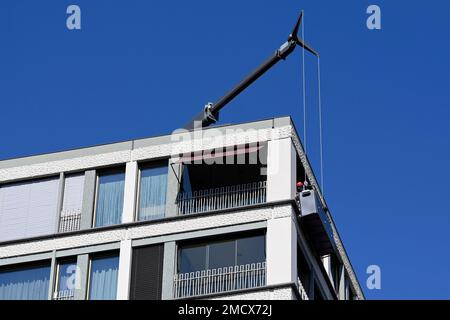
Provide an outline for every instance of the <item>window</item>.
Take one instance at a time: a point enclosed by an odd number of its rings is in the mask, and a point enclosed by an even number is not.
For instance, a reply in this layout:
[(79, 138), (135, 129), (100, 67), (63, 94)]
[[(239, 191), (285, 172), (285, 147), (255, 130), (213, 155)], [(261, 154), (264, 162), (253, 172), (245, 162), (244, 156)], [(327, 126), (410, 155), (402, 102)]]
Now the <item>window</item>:
[(138, 220), (150, 220), (165, 217), (167, 184), (167, 178), (168, 168), (167, 163), (158, 163), (144, 166), (140, 169), (140, 182), (138, 216)]
[(84, 181), (84, 174), (75, 174), (73, 175), (69, 175), (64, 178), (63, 206), (62, 208), (59, 225), (59, 232), (68, 232), (72, 231), (79, 230), (80, 226), (82, 206), (83, 199)]
[(118, 255), (110, 255), (106, 256), (96, 257), (91, 259), (90, 268), (89, 297), (90, 300), (116, 300), (117, 289), (118, 269), (119, 259)]
[(178, 273), (187, 273), (210, 269), (214, 269), (233, 266), (237, 266), (265, 262), (265, 235), (252, 235), (234, 239), (230, 239), (217, 241), (213, 241), (208, 243), (180, 246), (178, 256)]
[(124, 192), (124, 186), (125, 174), (124, 170), (114, 170), (98, 174), (97, 185), (96, 209), (95, 212), (95, 227), (98, 227), (119, 224), (121, 220), (123, 208)]
[(203, 270), (206, 270), (208, 265), (207, 260), (207, 255), (208, 245), (195, 245), (193, 246), (185, 246), (181, 247), (179, 251), (178, 266), (178, 273), (185, 273)]
[(236, 258), (236, 240), (230, 240), (228, 241), (221, 241), (212, 243), (207, 246), (208, 250), (207, 252), (208, 254), (207, 260), (208, 264), (208, 269), (214, 269), (232, 266), (237, 265)]
[(265, 236), (261, 234), (246, 235), (238, 237), (227, 237), (226, 239), (209, 241), (205, 243), (180, 245), (178, 253), (178, 272), (175, 276), (174, 281), (174, 297), (179, 298), (206, 295), (222, 292), (246, 289), (265, 286), (266, 282), (265, 249)]
[(265, 172), (265, 164), (263, 160), (267, 158), (267, 148), (265, 145), (255, 146), (250, 144), (246, 145), (235, 146), (230, 149), (204, 150), (202, 155), (196, 155), (184, 157), (182, 179), (183, 192), (204, 190), (230, 186), (234, 186), (252, 183), (262, 182), (266, 180), (266, 175), (261, 173)]
[(176, 200), (178, 215), (191, 214), (259, 204), (266, 201), (266, 167), (261, 161), (266, 159), (266, 146), (239, 145), (224, 149), (207, 150), (182, 157), (179, 162), (183, 164), (180, 182), (181, 187)]
[(69, 175), (64, 178), (64, 190), (63, 203), (62, 214), (70, 214), (81, 213), (83, 197), (84, 181), (84, 173), (82, 174), (77, 174)]
[(55, 291), (52, 299), (59, 300), (70, 300), (74, 298), (74, 292), (76, 285), (76, 272), (77, 268), (76, 259), (72, 259), (68, 260), (62, 260), (58, 262)]
[(260, 235), (258, 236), (248, 237), (237, 240), (236, 245), (236, 264), (239, 265), (249, 264), (258, 262), (262, 262), (266, 260), (265, 249), (265, 235)]
[(50, 262), (44, 262), (42, 263), (8, 267), (0, 269), (0, 300), (44, 300), (48, 299), (49, 289), (50, 267)]
[(161, 299), (163, 266), (164, 246), (163, 244), (134, 248), (133, 251), (131, 274), (130, 299), (133, 300), (157, 300)]
[(37, 180), (28, 181), (9, 184), (0, 186), (0, 241), (5, 241), (51, 234), (55, 232), (56, 225), (59, 178), (49, 178)]

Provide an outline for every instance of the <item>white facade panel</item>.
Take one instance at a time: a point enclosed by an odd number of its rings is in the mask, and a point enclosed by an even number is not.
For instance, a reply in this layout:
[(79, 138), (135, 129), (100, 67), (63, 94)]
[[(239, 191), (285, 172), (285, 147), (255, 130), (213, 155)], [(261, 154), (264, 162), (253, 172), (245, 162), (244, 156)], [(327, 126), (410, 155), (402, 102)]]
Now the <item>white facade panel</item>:
[(289, 283), (295, 283), (297, 280), (297, 233), (294, 222), (291, 216), (282, 218), (268, 220), (267, 227), (267, 285), (273, 285)]
[(134, 217), (136, 201), (137, 182), (138, 168), (137, 162), (133, 161), (126, 164), (124, 199), (123, 211), (122, 218), (122, 223), (128, 223), (134, 221)]
[(277, 140), (269, 141), (268, 146), (267, 173), (267, 201), (277, 201), (294, 199), (296, 190), (296, 153), (290, 138)]

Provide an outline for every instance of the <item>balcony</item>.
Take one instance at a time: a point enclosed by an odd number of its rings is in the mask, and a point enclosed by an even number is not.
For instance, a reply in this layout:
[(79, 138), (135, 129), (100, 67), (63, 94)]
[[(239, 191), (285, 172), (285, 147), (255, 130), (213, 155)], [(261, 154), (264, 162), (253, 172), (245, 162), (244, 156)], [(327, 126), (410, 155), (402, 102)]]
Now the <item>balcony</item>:
[(177, 206), (178, 214), (181, 215), (200, 213), (211, 211), (233, 208), (245, 207), (245, 206), (263, 203), (266, 201), (266, 181), (259, 181), (261, 182), (256, 182), (238, 185), (215, 188), (196, 191), (179, 193), (177, 197)]
[(238, 290), (262, 287), (266, 285), (266, 262), (243, 265), (213, 269), (174, 275), (174, 298), (185, 298), (226, 292), (230, 292)]
[(54, 292), (53, 299), (54, 300), (74, 300), (74, 290), (61, 290), (63, 291), (58, 291)]
[(80, 210), (73, 210), (69, 211), (62, 211), (61, 214), (59, 224), (59, 230), (57, 230), (61, 233), (66, 232), (76, 231), (80, 229), (81, 214)]

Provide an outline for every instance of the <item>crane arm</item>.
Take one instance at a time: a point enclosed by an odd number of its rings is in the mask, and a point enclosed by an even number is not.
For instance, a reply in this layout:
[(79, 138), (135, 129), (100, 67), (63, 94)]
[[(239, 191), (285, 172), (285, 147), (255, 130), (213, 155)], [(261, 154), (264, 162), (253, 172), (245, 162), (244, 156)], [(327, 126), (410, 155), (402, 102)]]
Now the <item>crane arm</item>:
[(219, 111), (223, 108), (237, 96), (281, 60), (286, 59), (295, 49), (297, 45), (303, 48), (318, 57), (320, 55), (302, 40), (298, 36), (298, 32), (303, 16), (303, 10), (299, 16), (292, 32), (289, 36), (287, 41), (280, 46), (271, 56), (256, 69), (229, 91), (215, 103), (209, 103), (204, 108), (196, 117), (185, 126), (185, 129), (194, 129), (202, 127), (206, 127), (218, 121)]

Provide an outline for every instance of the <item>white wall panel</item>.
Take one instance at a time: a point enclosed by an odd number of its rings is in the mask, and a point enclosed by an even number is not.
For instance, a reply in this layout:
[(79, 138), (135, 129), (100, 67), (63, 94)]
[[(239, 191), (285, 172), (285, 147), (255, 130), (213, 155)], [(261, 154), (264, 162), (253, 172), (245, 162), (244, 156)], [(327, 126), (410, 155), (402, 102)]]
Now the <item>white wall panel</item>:
[(267, 244), (267, 285), (275, 285), (289, 283), (297, 281), (297, 233), (294, 222), (291, 216), (281, 218), (268, 220), (267, 225), (267, 234), (266, 238)]

